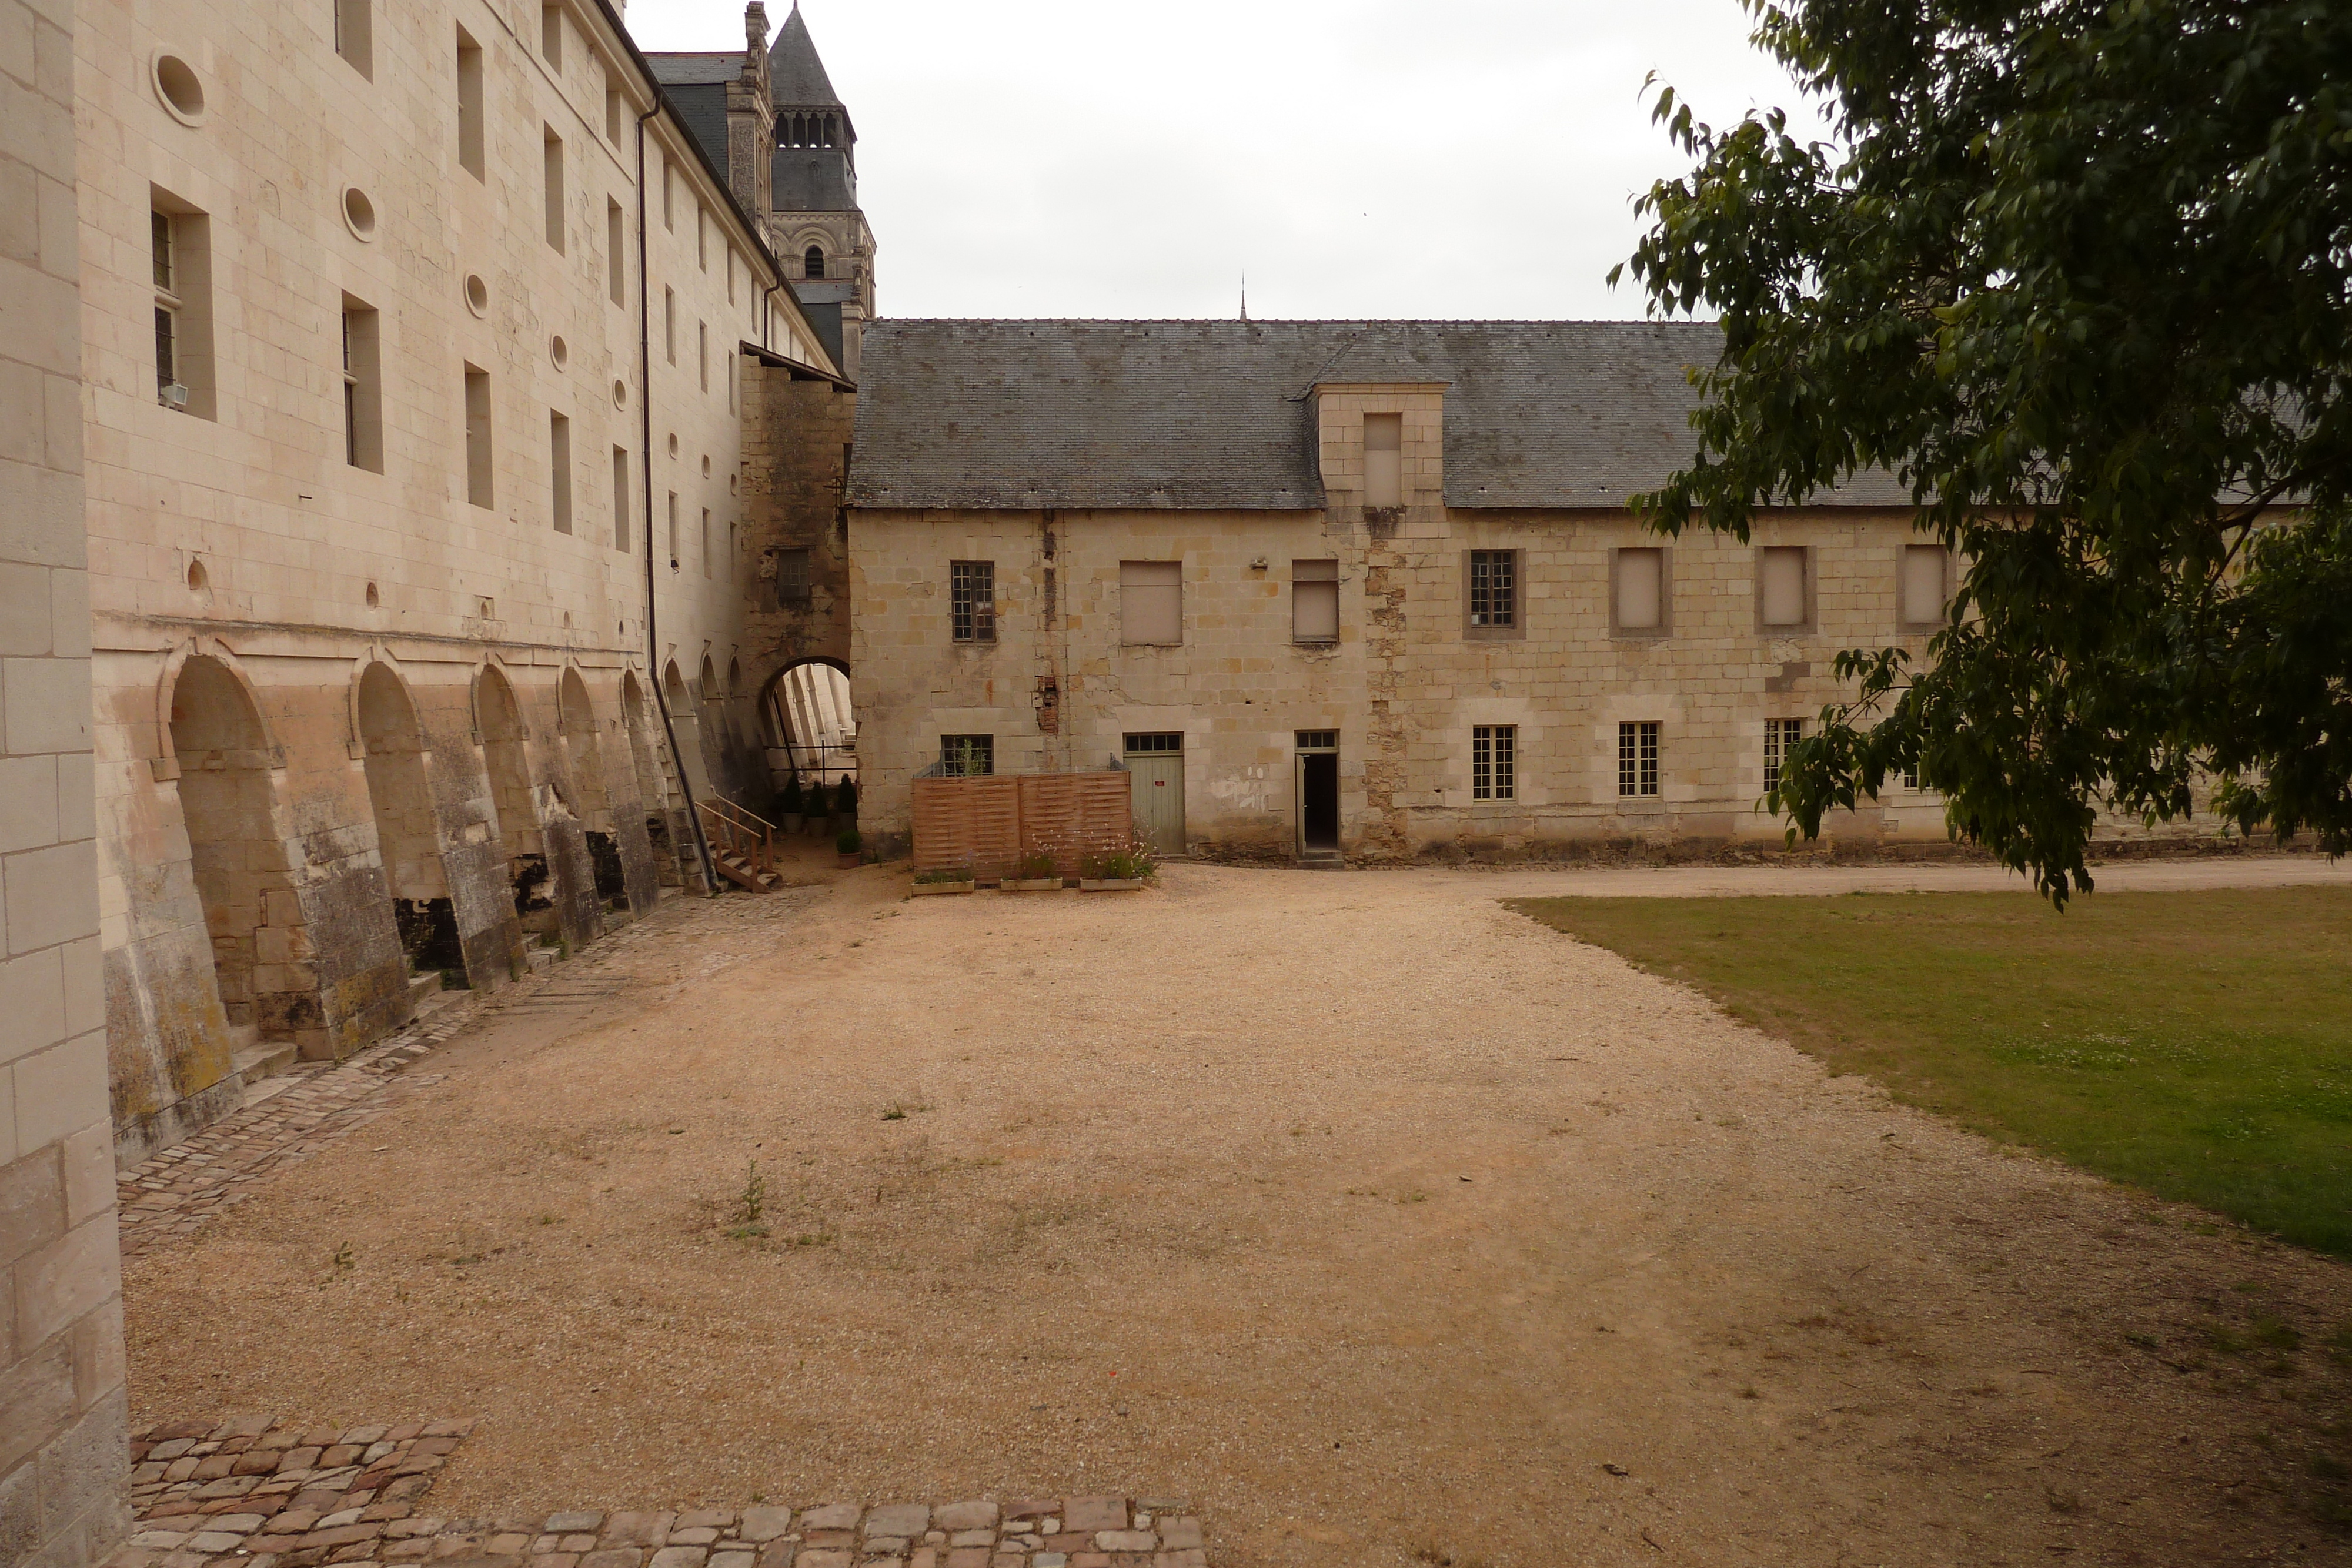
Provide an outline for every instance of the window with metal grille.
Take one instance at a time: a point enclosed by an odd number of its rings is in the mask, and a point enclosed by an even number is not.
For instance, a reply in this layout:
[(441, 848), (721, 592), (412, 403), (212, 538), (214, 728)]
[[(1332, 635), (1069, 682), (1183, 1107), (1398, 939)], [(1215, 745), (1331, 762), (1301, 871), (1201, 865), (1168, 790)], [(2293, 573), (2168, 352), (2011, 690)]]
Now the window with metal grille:
[(950, 605), (951, 640), (958, 643), (990, 643), (996, 640), (995, 612), (992, 561), (950, 561)]
[(811, 601), (810, 551), (803, 547), (778, 550), (776, 583), (778, 601), (782, 603), (803, 604)]
[(1473, 730), (1473, 800), (1514, 800), (1516, 796), (1516, 727), (1507, 726), (1478, 726)]
[(1128, 734), (1124, 735), (1124, 751), (1129, 755), (1181, 752), (1182, 748), (1182, 734), (1176, 733)]
[(1658, 797), (1661, 721), (1620, 722), (1618, 740), (1618, 792), (1621, 797)]
[(1767, 792), (1779, 789), (1783, 766), (1791, 749), (1802, 737), (1803, 722), (1802, 718), (1767, 718), (1765, 724), (1763, 773), (1763, 788)]
[(1339, 736), (1337, 730), (1299, 730), (1295, 733), (1295, 745), (1298, 750), (1333, 750), (1338, 748)]
[(1474, 628), (1509, 628), (1517, 625), (1516, 551), (1506, 549), (1469, 551), (1469, 624)]
[(993, 774), (993, 735), (942, 735), (940, 744), (940, 773), (948, 777), (988, 777)]

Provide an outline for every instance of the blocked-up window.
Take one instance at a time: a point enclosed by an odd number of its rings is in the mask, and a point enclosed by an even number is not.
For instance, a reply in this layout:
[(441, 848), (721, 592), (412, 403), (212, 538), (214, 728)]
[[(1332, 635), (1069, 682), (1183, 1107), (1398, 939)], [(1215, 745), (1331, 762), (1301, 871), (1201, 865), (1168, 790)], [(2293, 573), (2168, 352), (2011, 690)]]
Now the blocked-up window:
[(608, 198), (606, 219), (606, 248), (608, 297), (614, 305), (625, 305), (625, 285), (626, 276), (625, 247), (626, 235), (625, 212), (619, 201)]
[(664, 292), (664, 329), (665, 349), (667, 362), (673, 365), (677, 364), (676, 301), (674, 289), (666, 286)]
[(1809, 622), (1807, 584), (1808, 549), (1801, 547), (1766, 547), (1759, 550), (1759, 618), (1763, 627), (1769, 629), (1796, 629)]
[(546, 5), (541, 7), (541, 56), (553, 71), (560, 73), (562, 68), (563, 40), (562, 10), (559, 5)]
[(1612, 574), (1612, 630), (1617, 632), (1640, 634), (1663, 632), (1665, 628), (1664, 551), (1658, 548), (1621, 549), (1614, 553)]
[(698, 321), (698, 368), (699, 390), (706, 393), (709, 391), (709, 334), (707, 322)]
[(667, 511), (666, 515), (669, 565), (673, 571), (679, 570), (678, 497), (677, 491), (667, 492)]
[(1120, 567), (1121, 605), (1121, 643), (1127, 645), (1181, 645), (1183, 641), (1181, 565), (1180, 561), (1122, 561)]
[(620, 141), (625, 116), (623, 93), (612, 67), (608, 62), (605, 68), (607, 83), (604, 97), (606, 135), (609, 142), (617, 147)]
[(615, 445), (612, 453), (614, 539), (614, 548), (625, 552), (630, 550), (629, 504), (629, 455), (626, 448)]
[(569, 535), (572, 532), (571, 421), (562, 413), (550, 411), (551, 499), (552, 525), (556, 532)]
[(546, 243), (560, 254), (566, 250), (564, 200), (564, 150), (562, 141), (551, 126), (544, 131), (544, 185)]
[(675, 169), (665, 156), (662, 161), (661, 178), (661, 206), (665, 230), (671, 232), (675, 231)]
[(478, 181), (486, 179), (485, 147), (485, 91), (484, 61), (481, 47), (461, 26), (457, 31), (457, 94), (459, 164)]
[(1335, 559), (1305, 559), (1293, 561), (1294, 642), (1316, 643), (1335, 642), (1339, 639), (1339, 562)]
[(1370, 413), (1364, 416), (1365, 506), (1369, 508), (1391, 508), (1403, 506), (1402, 463), (1402, 413)]
[(1472, 793), (1475, 800), (1507, 800), (1516, 799), (1516, 726), (1477, 726), (1473, 728)]
[(1908, 626), (1927, 626), (1941, 624), (1947, 617), (1948, 553), (1942, 545), (1906, 545), (1901, 566), (1900, 600), (1901, 619)]
[(996, 640), (993, 561), (958, 560), (950, 562), (950, 616), (951, 640), (956, 643), (990, 643)]
[(1475, 630), (1498, 631), (1516, 628), (1519, 622), (1517, 551), (1509, 549), (1482, 549), (1468, 551), (1468, 625)]
[(993, 735), (941, 735), (940, 770), (946, 777), (987, 777), (993, 775)]
[(811, 572), (811, 553), (806, 548), (790, 548), (777, 551), (776, 591), (779, 602), (784, 604), (807, 604), (812, 601)]
[(696, 219), (698, 268), (707, 272), (709, 249), (708, 236), (709, 225), (708, 210), (698, 202)]
[(333, 0), (334, 40), (335, 51), (364, 77), (372, 79), (372, 0)]
[(1618, 727), (1618, 793), (1621, 798), (1657, 797), (1660, 793), (1660, 741), (1661, 721), (1621, 722)]
[(464, 386), (468, 499), (472, 506), (487, 508), (494, 507), (491, 387), (488, 371), (467, 363), (464, 368)]
[(700, 518), (698, 542), (702, 575), (708, 578), (712, 576), (712, 548), (711, 511), (709, 507), (700, 508)]
[(1779, 788), (1783, 766), (1792, 749), (1802, 737), (1804, 720), (1797, 717), (1784, 718), (1766, 718), (1765, 725), (1763, 769), (1763, 788), (1768, 793)]

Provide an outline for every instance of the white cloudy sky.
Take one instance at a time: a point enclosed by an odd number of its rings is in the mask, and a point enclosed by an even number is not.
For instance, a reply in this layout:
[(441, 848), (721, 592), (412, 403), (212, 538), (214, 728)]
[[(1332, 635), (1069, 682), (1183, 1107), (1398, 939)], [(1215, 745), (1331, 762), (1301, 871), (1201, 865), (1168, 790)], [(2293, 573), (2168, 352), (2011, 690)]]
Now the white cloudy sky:
[[(1682, 163), (1649, 117), (1643, 79), (1654, 69), (1717, 124), (1757, 106), (1800, 107), (1787, 76), (1747, 42), (1749, 22), (1736, 0), (803, 0), (805, 20), (857, 127), (861, 200), (878, 237), (878, 307), (887, 316), (1187, 317), (1232, 315), (1245, 271), (1252, 315), (1262, 318), (1626, 318), (1643, 314), (1638, 294), (1604, 279), (1638, 235), (1630, 197)], [(742, 0), (632, 0), (626, 15), (641, 47), (650, 50), (740, 47)], [(792, 0), (767, 0), (778, 26)]]

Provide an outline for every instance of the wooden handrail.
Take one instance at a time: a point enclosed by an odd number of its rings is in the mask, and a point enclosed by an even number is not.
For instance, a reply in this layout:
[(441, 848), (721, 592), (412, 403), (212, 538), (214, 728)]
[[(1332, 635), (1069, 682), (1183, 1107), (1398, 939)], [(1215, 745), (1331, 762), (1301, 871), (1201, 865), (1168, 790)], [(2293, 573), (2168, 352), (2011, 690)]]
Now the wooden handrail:
[(776, 831), (773, 824), (743, 809), (720, 799), (697, 800), (698, 809), (706, 816), (706, 827), (725, 844), (730, 853), (744, 854), (761, 872), (772, 871), (774, 864), (773, 838)]

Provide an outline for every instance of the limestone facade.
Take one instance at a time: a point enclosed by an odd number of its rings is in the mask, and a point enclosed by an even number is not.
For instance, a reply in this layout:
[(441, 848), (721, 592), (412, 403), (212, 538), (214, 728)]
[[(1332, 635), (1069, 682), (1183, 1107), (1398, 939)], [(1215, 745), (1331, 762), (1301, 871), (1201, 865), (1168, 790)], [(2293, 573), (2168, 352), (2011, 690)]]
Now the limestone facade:
[(656, 89), (650, 68), (602, 0), (439, 0), (427, 4), (91, 0), (78, 33), (82, 305), (95, 654), (99, 898), (117, 1155), (135, 1159), (238, 1103), (246, 1077), (289, 1053), (340, 1058), (396, 1025), (438, 984), (502, 985), (535, 935), (579, 946), (698, 871), (684, 791), (766, 794), (743, 643), (756, 562), (741, 496), (746, 367), (836, 373), (740, 200)]
[(73, 60), (77, 21), (70, 0), (0, 0), (0, 1563), (79, 1568), (102, 1561), (126, 1530), (127, 1392), (107, 1088), (107, 1039), (100, 988), (91, 768), (89, 604), (79, 379)]

